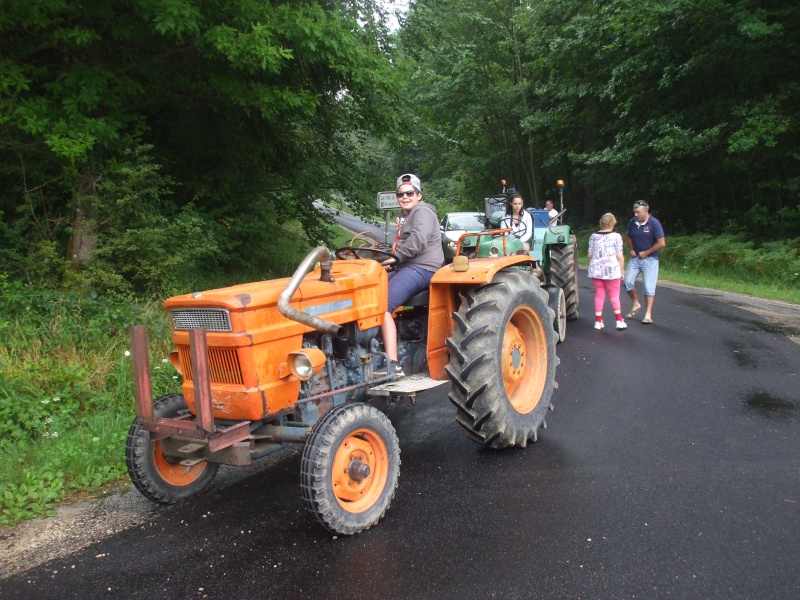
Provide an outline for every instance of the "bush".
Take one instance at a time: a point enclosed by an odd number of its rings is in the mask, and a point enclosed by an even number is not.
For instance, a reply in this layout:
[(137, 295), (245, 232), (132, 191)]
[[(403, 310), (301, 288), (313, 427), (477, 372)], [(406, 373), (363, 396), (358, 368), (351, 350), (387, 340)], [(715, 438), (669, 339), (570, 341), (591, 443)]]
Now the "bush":
[(790, 287), (800, 285), (800, 238), (784, 241), (769, 242), (756, 247), (755, 243), (742, 235), (734, 236), (727, 235), (717, 236), (700, 234), (693, 236), (668, 238), (668, 246), (662, 252), (662, 263), (666, 268), (697, 274), (703, 274), (735, 279), (743, 282)]
[(125, 475), (123, 451), (127, 430), (135, 413), (127, 327), (139, 323), (147, 324), (149, 332), (154, 394), (158, 395), (178, 391), (179, 381), (167, 358), (171, 344), (168, 319), (159, 302), (142, 300), (130, 295), (82, 295), (76, 292), (40, 290), (0, 275), (0, 523), (11, 524), (21, 519), (46, 513), (71, 490), (94, 490)]

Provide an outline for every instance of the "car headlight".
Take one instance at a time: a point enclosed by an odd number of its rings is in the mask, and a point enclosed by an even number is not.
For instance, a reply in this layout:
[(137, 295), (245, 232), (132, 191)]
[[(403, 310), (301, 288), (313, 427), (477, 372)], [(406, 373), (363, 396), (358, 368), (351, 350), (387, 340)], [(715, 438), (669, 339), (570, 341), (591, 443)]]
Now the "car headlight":
[(451, 240), (451, 241), (448, 242), (447, 246), (451, 248), (455, 247), (456, 246), (456, 242)]

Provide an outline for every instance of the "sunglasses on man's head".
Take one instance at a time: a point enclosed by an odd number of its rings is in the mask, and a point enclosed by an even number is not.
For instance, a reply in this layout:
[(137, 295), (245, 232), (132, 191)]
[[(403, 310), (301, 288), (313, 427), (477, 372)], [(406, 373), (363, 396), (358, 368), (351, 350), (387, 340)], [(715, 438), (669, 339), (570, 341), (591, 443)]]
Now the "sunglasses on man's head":
[(648, 209), (649, 207), (647, 203), (643, 201), (635, 201), (633, 204), (633, 211), (637, 208), (641, 207), (645, 209)]
[(417, 190), (410, 190), (412, 191), (407, 191), (403, 192), (399, 191), (395, 193), (397, 198), (401, 198), (404, 196), (409, 197), (409, 198), (413, 197), (417, 194)]

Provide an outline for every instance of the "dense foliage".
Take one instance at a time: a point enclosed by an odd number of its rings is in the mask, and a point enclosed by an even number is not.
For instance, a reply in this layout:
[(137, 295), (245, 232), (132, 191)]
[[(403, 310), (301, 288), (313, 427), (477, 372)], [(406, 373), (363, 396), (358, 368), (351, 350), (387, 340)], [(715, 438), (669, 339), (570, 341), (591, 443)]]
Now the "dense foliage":
[(748, 232), (758, 240), (800, 236), (800, 153), (800, 82), (796, 79), (800, 57), (800, 4), (751, 0), (540, 0), (532, 4), (511, 0), (416, 0), (400, 33), (410, 83), (408, 92), (417, 105), (416, 144), (411, 155), (424, 173), (451, 180), (454, 194), (493, 192), (502, 177), (515, 183), (535, 206), (553, 194), (556, 179), (567, 179), (571, 214), (592, 222), (607, 209), (629, 215), (631, 200), (647, 197), (669, 231)]
[[(326, 235), (324, 224), (311, 204), (313, 198), (341, 192), (358, 201), (380, 188), (363, 168), (365, 137), (393, 131), (395, 78), (389, 61), (381, 4), (370, 0), (252, 2), (248, 0), (197, 3), (186, 0), (90, 0), (78, 3), (59, 0), (9, 0), (0, 9), (0, 271), (39, 284), (89, 284), (101, 289), (169, 289), (176, 281), (236, 272), (273, 272), (282, 259), (273, 250), (282, 244), (307, 245)], [(282, 233), (282, 224), (297, 219), (310, 239)]]

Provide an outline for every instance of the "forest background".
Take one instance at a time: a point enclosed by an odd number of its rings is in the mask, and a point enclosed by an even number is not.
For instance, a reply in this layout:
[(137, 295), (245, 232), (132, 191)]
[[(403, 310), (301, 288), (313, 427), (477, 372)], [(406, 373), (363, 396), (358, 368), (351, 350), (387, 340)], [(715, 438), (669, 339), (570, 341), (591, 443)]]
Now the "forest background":
[[(197, 3), (190, 0), (0, 0), (0, 524), (43, 513), (72, 491), (98, 490), (125, 475), (121, 449), (134, 409), (125, 328), (136, 321), (148, 323), (162, 361), (168, 351), (168, 324), (158, 302), (170, 294), (286, 275), (312, 245), (335, 242), (333, 223), (312, 206), (317, 199), (347, 206), (364, 217), (375, 213), (375, 192), (392, 188), (397, 173), (415, 171), (441, 216), (450, 209), (476, 210), (505, 178), (535, 207), (556, 196), (555, 180), (566, 181), (567, 219), (576, 228), (590, 226), (605, 212), (614, 212), (624, 227), (634, 199), (647, 199), (668, 233), (664, 268), (687, 276), (720, 273), (752, 290), (771, 288), (797, 302), (800, 263), (800, 4), (775, 0), (416, 0), (399, 15), (399, 27), (387, 27), (394, 3), (376, 0), (235, 0)], [(156, 360), (155, 392), (176, 390), (175, 374)]]

